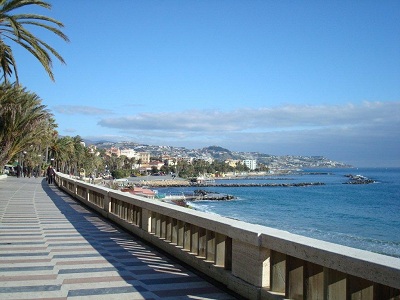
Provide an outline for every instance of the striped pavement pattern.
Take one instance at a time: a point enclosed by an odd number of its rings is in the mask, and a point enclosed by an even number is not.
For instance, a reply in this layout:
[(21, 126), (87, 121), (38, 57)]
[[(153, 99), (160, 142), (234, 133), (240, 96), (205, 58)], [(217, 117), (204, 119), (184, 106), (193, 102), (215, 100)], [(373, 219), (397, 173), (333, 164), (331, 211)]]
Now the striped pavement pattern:
[(48, 186), (44, 178), (23, 178), (10, 177), (0, 180), (0, 299), (238, 299), (169, 258), (153, 249), (135, 237), (103, 219), (77, 202), (54, 186)]

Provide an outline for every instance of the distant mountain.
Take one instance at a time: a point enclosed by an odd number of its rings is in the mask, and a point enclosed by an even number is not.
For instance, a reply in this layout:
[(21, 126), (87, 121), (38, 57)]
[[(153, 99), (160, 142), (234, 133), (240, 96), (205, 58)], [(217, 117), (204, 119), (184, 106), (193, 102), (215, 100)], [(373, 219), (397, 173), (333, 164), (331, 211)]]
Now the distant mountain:
[(235, 157), (230, 150), (224, 148), (219, 146), (210, 146), (208, 147), (203, 148), (199, 151), (203, 154), (206, 154), (210, 155), (213, 159), (219, 160), (234, 159)]
[(231, 153), (231, 151), (225, 148), (218, 146), (208, 146), (210, 147), (206, 147), (201, 150), (203, 150), (209, 152), (220, 152)]

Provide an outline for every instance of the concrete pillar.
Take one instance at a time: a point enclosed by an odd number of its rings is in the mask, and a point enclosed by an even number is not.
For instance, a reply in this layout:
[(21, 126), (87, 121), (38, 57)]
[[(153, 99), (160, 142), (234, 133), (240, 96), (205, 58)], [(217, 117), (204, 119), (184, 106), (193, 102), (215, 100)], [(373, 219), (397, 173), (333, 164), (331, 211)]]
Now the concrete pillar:
[(165, 215), (161, 215), (161, 228), (160, 237), (164, 239), (166, 239), (167, 235), (167, 217)]
[(199, 228), (200, 227), (193, 225), (191, 227), (191, 253), (198, 255), (199, 251), (198, 249), (199, 247)]
[(184, 227), (185, 223), (183, 221), (179, 220), (178, 221), (178, 225), (177, 223), (178, 230), (177, 245), (183, 247), (184, 247)]
[(104, 195), (103, 209), (106, 213), (110, 213), (111, 211), (111, 200), (109, 195), (108, 193)]
[(271, 274), (270, 285), (271, 291), (279, 293), (285, 293), (286, 279), (286, 255), (279, 252), (273, 251), (271, 251)]
[(214, 263), (215, 263), (215, 232), (213, 231), (207, 230), (207, 238), (206, 236), (207, 242), (207, 247), (206, 260), (211, 262)]
[(151, 212), (148, 210), (144, 208), (142, 208), (141, 211), (141, 229), (145, 231), (146, 232), (151, 232)]
[(353, 300), (373, 300), (374, 298), (374, 290), (373, 288), (374, 284), (370, 281), (360, 278), (352, 276), (348, 276), (348, 299)]
[(172, 242), (172, 232), (173, 222), (173, 218), (171, 217), (167, 217), (166, 222), (166, 240)]
[(207, 230), (201, 227), (199, 228), (198, 237), (198, 256), (206, 258), (207, 240), (206, 238), (207, 234)]
[(265, 287), (269, 286), (270, 280), (270, 250), (266, 248), (261, 247), (248, 244), (239, 240), (233, 239), (232, 242), (232, 274), (238, 277), (256, 287)]
[(215, 265), (223, 267), (225, 267), (225, 255), (226, 247), (225, 243), (226, 237), (227, 236), (217, 233), (215, 235)]
[(331, 300), (335, 300), (346, 299), (347, 281), (346, 274), (332, 269), (325, 268), (324, 274), (325, 276), (325, 283), (326, 289), (327, 299)]
[(161, 217), (159, 213), (154, 213), (155, 223), (155, 232), (154, 232), (156, 236), (160, 237), (161, 233)]
[(184, 226), (184, 243), (183, 245), (184, 249), (190, 251), (191, 249), (191, 224), (187, 223), (185, 223)]
[(172, 220), (172, 237), (171, 242), (177, 245), (178, 243), (178, 230), (179, 232), (178, 224), (178, 220), (174, 218)]
[(324, 287), (324, 269), (322, 266), (307, 262), (305, 271), (305, 287), (306, 299), (315, 300), (324, 299), (325, 288)]
[(286, 279), (287, 277), (286, 292), (286, 296), (291, 299), (298, 300), (303, 300), (304, 296), (304, 289), (303, 291), (304, 283), (304, 261), (300, 259), (293, 257), (288, 257), (287, 262), (287, 274)]

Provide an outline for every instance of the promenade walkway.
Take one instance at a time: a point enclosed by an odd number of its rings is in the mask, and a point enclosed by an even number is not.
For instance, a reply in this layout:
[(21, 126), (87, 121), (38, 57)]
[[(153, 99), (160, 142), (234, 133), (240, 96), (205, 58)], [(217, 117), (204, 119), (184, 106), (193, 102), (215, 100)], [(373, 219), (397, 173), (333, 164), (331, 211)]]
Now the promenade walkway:
[(23, 178), (10, 177), (0, 180), (0, 299), (237, 299), (170, 258), (147, 245), (140, 240), (105, 220), (53, 186), (49, 186), (43, 178)]

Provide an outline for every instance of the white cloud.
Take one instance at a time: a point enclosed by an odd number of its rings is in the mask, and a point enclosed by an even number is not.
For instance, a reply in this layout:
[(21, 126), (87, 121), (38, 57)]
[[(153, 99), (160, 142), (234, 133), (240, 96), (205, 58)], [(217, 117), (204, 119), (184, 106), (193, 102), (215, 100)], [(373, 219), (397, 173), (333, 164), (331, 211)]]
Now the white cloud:
[(215, 144), (239, 151), (257, 151), (265, 153), (280, 155), (290, 154), (297, 155), (324, 155), (330, 158), (343, 161), (357, 165), (368, 165), (373, 161), (378, 165), (400, 164), (400, 158), (398, 154), (400, 147), (400, 102), (365, 102), (360, 104), (307, 106), (289, 105), (279, 107), (254, 109), (246, 108), (229, 111), (196, 110), (171, 113), (144, 113), (128, 116), (102, 119), (98, 124), (107, 128), (118, 129), (121, 134), (132, 137), (138, 141), (151, 144), (183, 146), (191, 148), (198, 148)]
[(126, 131), (136, 131), (140, 130), (166, 132), (200, 132), (212, 134), (216, 132), (250, 132), (283, 130), (291, 130), (301, 128), (315, 129), (342, 126), (355, 126), (395, 122), (400, 122), (400, 102), (366, 102), (360, 105), (330, 106), (292, 106), (288, 105), (274, 108), (263, 108), (255, 109), (245, 108), (227, 112), (221, 111), (200, 110), (186, 111), (171, 113), (143, 113), (135, 115), (102, 119), (98, 124), (104, 127), (117, 128)]
[(69, 105), (59, 105), (59, 106), (52, 107), (54, 111), (60, 114), (75, 115), (105, 115), (114, 113), (111, 110), (98, 108), (96, 107), (89, 106)]

